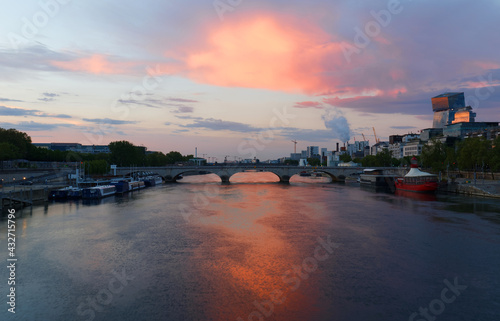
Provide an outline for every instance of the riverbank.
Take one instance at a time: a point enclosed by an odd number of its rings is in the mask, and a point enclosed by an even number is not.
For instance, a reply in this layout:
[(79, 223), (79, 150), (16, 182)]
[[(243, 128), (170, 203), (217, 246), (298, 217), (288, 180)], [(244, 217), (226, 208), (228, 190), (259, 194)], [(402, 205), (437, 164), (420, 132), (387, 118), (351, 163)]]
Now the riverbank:
[(494, 198), (500, 198), (500, 180), (482, 180), (477, 179), (476, 181), (469, 179), (458, 179), (454, 183), (450, 183), (438, 191), (442, 192), (453, 193), (474, 196), (478, 196)]

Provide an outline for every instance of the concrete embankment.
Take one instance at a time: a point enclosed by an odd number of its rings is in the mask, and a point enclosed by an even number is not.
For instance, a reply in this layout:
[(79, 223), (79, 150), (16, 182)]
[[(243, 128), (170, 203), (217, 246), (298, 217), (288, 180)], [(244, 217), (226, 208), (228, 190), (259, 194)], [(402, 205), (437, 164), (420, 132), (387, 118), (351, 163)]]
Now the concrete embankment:
[(453, 193), (475, 196), (479, 196), (495, 198), (500, 198), (500, 181), (496, 180), (477, 180), (475, 183), (474, 180), (461, 180), (453, 183), (450, 183), (444, 187), (439, 190), (440, 192)]
[(0, 202), (1, 212), (3, 212), (9, 208), (14, 208), (18, 209), (23, 207), (28, 206), (44, 203), (48, 200), (48, 195), (51, 190), (61, 188), (63, 185), (42, 186), (20, 186), (4, 188), (0, 189)]

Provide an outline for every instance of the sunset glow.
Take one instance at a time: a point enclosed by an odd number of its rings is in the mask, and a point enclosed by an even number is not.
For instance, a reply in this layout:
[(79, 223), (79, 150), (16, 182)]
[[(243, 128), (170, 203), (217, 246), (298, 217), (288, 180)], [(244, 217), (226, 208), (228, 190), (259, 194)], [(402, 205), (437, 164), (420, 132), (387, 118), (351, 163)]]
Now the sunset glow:
[[(278, 3), (263, 1), (242, 2), (219, 12), (209, 3), (196, 0), (188, 4), (177, 1), (166, 4), (157, 3), (146, 6), (129, 2), (104, 5), (93, 1), (64, 4), (42, 24), (30, 20), (34, 13), (45, 11), (37, 3), (15, 6), (2, 12), (5, 35), (0, 41), (0, 79), (4, 89), (0, 97), (2, 127), (26, 131), (35, 142), (75, 141), (84, 144), (106, 143), (122, 139), (160, 151), (178, 150), (184, 154), (193, 153), (195, 147), (203, 146), (203, 153), (220, 160), (227, 156), (246, 158), (237, 148), (274, 125), (272, 141), (257, 150), (257, 156), (263, 159), (287, 156), (294, 149), (289, 140), (298, 140), (300, 150), (309, 145), (323, 145), (331, 149), (340, 138), (326, 126), (325, 114), (345, 115), (351, 137), (359, 137), (374, 126), (382, 140), (393, 134), (406, 134), (401, 128), (425, 128), (431, 126), (432, 112), (429, 98), (447, 91), (463, 91), (480, 109), (477, 113), (477, 121), (500, 117), (497, 106), (500, 101), (499, 77), (500, 63), (496, 55), (497, 37), (491, 32), (499, 22), (495, 14), (500, 8), (492, 2), (479, 9), (471, 4), (455, 7), (457, 17), (466, 17), (464, 24), (430, 23), (446, 6), (431, 9), (427, 3), (407, 3), (391, 16), (384, 15), (388, 3), (353, 4), (328, 2)], [(461, 39), (472, 32), (478, 20), (469, 13), (481, 14), (480, 21), (494, 27), (479, 32), (477, 37)], [(270, 125), (277, 111), (285, 110), (291, 115), (284, 123)]]

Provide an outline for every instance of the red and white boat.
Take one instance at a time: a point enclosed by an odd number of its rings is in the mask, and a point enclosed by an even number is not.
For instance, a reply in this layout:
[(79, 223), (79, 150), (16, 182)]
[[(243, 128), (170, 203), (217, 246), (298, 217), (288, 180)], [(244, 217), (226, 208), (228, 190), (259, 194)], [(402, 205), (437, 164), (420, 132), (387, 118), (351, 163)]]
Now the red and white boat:
[(395, 182), (396, 189), (398, 190), (415, 192), (432, 193), (436, 191), (438, 187), (438, 179), (436, 175), (421, 171), (418, 168), (416, 158), (413, 158), (411, 164), (411, 168), (409, 172), (403, 177), (397, 178)]

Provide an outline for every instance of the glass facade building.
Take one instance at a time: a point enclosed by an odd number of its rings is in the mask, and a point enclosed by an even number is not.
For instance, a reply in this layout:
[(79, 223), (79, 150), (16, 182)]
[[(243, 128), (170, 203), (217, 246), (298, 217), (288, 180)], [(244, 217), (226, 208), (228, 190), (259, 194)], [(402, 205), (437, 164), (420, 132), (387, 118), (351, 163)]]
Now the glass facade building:
[(498, 127), (499, 122), (463, 122), (461, 123), (457, 123), (450, 125), (446, 126), (446, 127), (443, 131), (444, 136), (449, 137), (464, 137), (466, 134), (479, 131), (483, 131), (494, 128)]
[(449, 125), (461, 122), (474, 122), (476, 114), (472, 112), (472, 108), (469, 106), (465, 106), (464, 92), (454, 93), (445, 93), (432, 98), (432, 106), (434, 113), (433, 124), (433, 128), (444, 128)]

